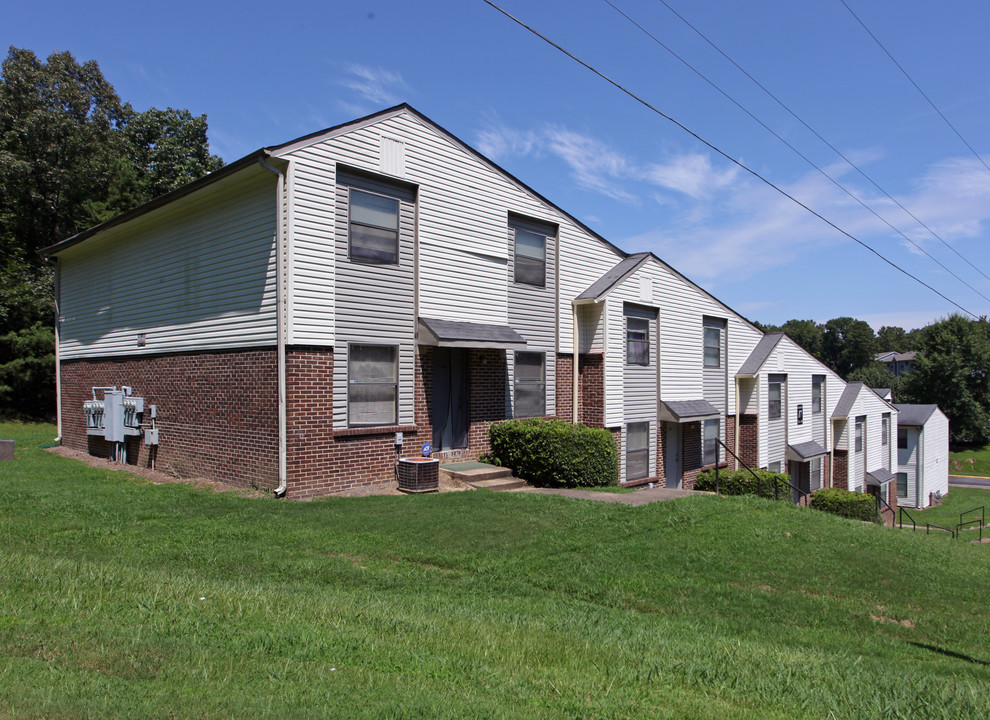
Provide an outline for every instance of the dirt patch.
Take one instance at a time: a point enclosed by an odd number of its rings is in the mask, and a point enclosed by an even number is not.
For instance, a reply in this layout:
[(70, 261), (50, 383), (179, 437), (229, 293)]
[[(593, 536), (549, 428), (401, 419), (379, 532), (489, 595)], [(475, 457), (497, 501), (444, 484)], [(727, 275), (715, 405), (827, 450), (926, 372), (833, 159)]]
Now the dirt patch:
[[(230, 483), (202, 478), (183, 478), (167, 472), (142, 466), (116, 463), (106, 458), (97, 457), (85, 452), (62, 446), (56, 446), (48, 450), (63, 457), (81, 461), (92, 467), (109, 470), (124, 471), (156, 484), (171, 483), (182, 483), (219, 492), (235, 492), (248, 497), (263, 497), (266, 493)], [(376, 495), (402, 495), (394, 481), (347, 489), (326, 497), (362, 497)], [(463, 481), (445, 478), (441, 475), (439, 486), (439, 492), (453, 492), (474, 489)], [(291, 488), (287, 499), (291, 499)]]
[(912, 620), (907, 619), (899, 621), (895, 619), (880, 615), (875, 615), (871, 613), (870, 617), (873, 621), (883, 623), (891, 623), (900, 625), (912, 629), (916, 627)]

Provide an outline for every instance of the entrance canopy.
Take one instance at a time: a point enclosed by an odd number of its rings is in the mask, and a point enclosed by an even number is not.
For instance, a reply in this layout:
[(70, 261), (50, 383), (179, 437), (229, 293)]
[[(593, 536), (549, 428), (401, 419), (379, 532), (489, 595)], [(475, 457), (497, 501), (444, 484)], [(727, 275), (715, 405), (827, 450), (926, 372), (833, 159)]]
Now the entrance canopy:
[(810, 460), (827, 454), (827, 450), (813, 440), (805, 442), (787, 446), (786, 459), (790, 461), (805, 462)]
[(873, 471), (866, 474), (866, 484), (872, 486), (881, 487), (893, 480), (895, 476), (889, 470), (881, 468)]
[(678, 401), (672, 401), (660, 402), (659, 419), (666, 422), (681, 423), (698, 422), (709, 419), (719, 419), (720, 411), (710, 403), (702, 399), (698, 400)]
[(417, 338), (418, 344), (438, 347), (471, 348), (524, 349), (528, 343), (512, 326), (491, 324), (453, 321), (419, 317)]

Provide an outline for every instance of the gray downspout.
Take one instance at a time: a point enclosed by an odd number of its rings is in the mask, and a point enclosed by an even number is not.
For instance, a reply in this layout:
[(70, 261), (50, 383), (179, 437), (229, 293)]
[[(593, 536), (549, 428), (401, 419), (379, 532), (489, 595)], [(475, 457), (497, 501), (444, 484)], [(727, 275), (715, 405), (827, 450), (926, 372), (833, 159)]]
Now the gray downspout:
[(57, 436), (53, 439), (55, 443), (62, 443), (62, 403), (60, 373), (60, 265), (57, 258), (53, 258), (55, 262), (54, 294), (55, 310), (54, 335), (55, 375)]
[(284, 255), (285, 248), (284, 213), (285, 173), (272, 166), (263, 157), (258, 160), (260, 166), (277, 175), (276, 257), (276, 311), (278, 410), (279, 483), (273, 492), (277, 498), (285, 497), (287, 486), (287, 418), (286, 407), (287, 403), (286, 380), (286, 307), (287, 301), (285, 283), (286, 262)]
[(577, 305), (572, 303), (572, 350), (573, 354), (572, 371), (572, 423), (576, 425), (579, 421), (579, 362), (579, 315)]

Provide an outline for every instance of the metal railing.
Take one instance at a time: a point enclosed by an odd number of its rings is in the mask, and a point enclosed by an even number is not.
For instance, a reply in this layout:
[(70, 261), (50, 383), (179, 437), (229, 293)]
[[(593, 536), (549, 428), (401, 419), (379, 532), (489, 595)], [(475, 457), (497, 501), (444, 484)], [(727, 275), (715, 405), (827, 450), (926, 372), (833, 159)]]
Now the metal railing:
[[(982, 541), (983, 537), (983, 530), (985, 526), (985, 506), (980, 506), (960, 513), (960, 521), (956, 527), (957, 537), (961, 537), (962, 530), (975, 523), (978, 524), (979, 534), (979, 540)], [(979, 511), (979, 517), (973, 517), (965, 520), (965, 516)]]
[(926, 523), (926, 535), (929, 534), (931, 529), (933, 528), (945, 531), (950, 533), (953, 539), (957, 538), (956, 537), (956, 532), (954, 529), (945, 527), (930, 523)]
[[(808, 497), (812, 494), (809, 492), (805, 492), (788, 481), (783, 479), (779, 479), (773, 483), (773, 500), (779, 500), (780, 484), (783, 483), (790, 487), (792, 491), (792, 500), (795, 505), (803, 504), (808, 506)], [(738, 462), (741, 467), (751, 474), (757, 483), (757, 497), (770, 497), (769, 494), (765, 496), (763, 493), (763, 479), (758, 475), (729, 448), (718, 438), (716, 438), (717, 443), (730, 455)], [(716, 493), (721, 495), (720, 491), (719, 468), (717, 462), (715, 468)]]
[(894, 510), (885, 499), (883, 499), (879, 494), (874, 496), (876, 501), (875, 505), (878, 518), (883, 519), (883, 514), (882, 506), (889, 510), (892, 516), (895, 514)]
[(913, 531), (917, 529), (917, 526), (915, 521), (908, 511), (902, 507), (898, 507), (898, 522), (899, 528), (903, 528), (903, 517), (907, 515), (907, 517), (911, 523)]

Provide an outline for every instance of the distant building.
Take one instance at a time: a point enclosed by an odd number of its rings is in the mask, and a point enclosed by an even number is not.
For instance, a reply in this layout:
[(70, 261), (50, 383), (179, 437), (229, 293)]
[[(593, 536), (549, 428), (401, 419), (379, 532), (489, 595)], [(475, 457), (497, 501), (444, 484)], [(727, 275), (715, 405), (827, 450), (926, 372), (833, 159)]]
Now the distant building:
[(910, 373), (913, 367), (913, 363), (918, 353), (914, 351), (903, 353), (890, 352), (880, 353), (875, 356), (875, 360), (884, 364), (894, 375), (899, 377), (904, 375)]

